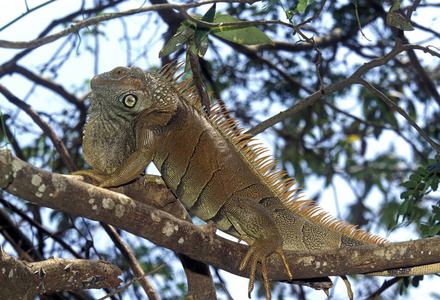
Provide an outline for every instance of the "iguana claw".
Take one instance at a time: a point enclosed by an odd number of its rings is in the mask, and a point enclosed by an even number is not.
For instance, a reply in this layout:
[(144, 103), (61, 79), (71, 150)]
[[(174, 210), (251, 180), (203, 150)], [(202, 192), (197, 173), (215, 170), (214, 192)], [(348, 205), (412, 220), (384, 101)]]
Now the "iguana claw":
[[(239, 268), (241, 272), (246, 268), (250, 260), (251, 260), (251, 268), (249, 277), (250, 279), (248, 290), (248, 294), (249, 298), (252, 291), (253, 291), (258, 262), (261, 262), (262, 271), (261, 271), (266, 294), (266, 299), (270, 300), (271, 298), (269, 276), (268, 277), (267, 263), (266, 263), (268, 256), (275, 252), (279, 254), (281, 257), (290, 280), (294, 277), (293, 276), (287, 263), (287, 260), (281, 247), (281, 245), (275, 246), (271, 240), (259, 239), (254, 241), (242, 261)], [(241, 238), (245, 241), (247, 239)], [(273, 248), (273, 245), (277, 248)], [(252, 261), (251, 259), (252, 255), (253, 256)]]

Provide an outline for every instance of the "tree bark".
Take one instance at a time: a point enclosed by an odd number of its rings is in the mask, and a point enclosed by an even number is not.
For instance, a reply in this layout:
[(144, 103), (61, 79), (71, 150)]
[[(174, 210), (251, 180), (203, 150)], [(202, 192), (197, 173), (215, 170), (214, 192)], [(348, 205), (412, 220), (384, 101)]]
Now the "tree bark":
[(5, 253), (0, 245), (0, 287), (0, 299), (33, 299), (37, 296), (49, 291), (59, 291), (110, 288), (114, 289), (118, 287), (122, 280), (117, 277), (121, 275), (121, 270), (108, 262), (85, 259), (68, 259), (54, 258), (38, 262), (31, 263), (20, 260), (17, 260)]
[[(149, 240), (158, 245), (188, 256), (194, 259), (243, 277), (249, 277), (249, 268), (239, 272), (239, 265), (249, 247), (217, 236), (214, 227), (210, 224), (199, 226), (177, 218), (170, 214), (118, 193), (91, 185), (77, 180), (78, 176), (69, 176), (52, 173), (35, 167), (14, 157), (6, 149), (0, 149), (0, 176), (4, 179), (2, 185), (3, 190), (33, 203), (87, 218), (107, 223)], [(302, 279), (319, 278), (333, 276), (366, 273), (391, 269), (436, 263), (440, 262), (440, 237), (405, 242), (316, 252), (299, 252), (285, 251), (290, 265), (295, 267), (294, 278), (302, 280), (293, 283), (305, 284)], [(269, 276), (272, 281), (288, 281), (283, 264), (276, 254), (269, 258)], [(154, 189), (145, 188), (143, 193), (145, 201), (163, 199), (173, 196), (162, 182), (157, 182)], [(121, 188), (134, 191), (136, 182)]]

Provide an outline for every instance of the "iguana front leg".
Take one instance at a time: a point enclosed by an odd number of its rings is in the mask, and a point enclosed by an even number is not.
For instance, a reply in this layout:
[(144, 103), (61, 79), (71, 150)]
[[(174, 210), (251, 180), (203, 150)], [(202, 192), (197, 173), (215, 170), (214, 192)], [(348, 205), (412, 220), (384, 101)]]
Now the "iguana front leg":
[(152, 161), (157, 151), (158, 146), (162, 141), (160, 136), (155, 135), (154, 127), (150, 128), (146, 125), (144, 126), (141, 124), (137, 123), (136, 130), (136, 142), (132, 141), (136, 144), (136, 150), (132, 153), (111, 173), (105, 172), (106, 170), (97, 169), (89, 170), (83, 170), (72, 173), (75, 175), (84, 175), (92, 178), (99, 182), (99, 187), (116, 187), (131, 181), (141, 174)]
[(72, 173), (75, 175), (84, 175), (92, 178), (99, 182), (99, 187), (111, 187), (118, 186), (124, 184), (133, 180), (142, 173), (152, 160), (154, 156), (154, 152), (147, 148), (143, 147), (130, 155), (122, 164), (118, 166), (114, 172), (110, 173), (106, 173), (102, 171), (96, 169), (88, 170), (83, 170)]
[(228, 199), (225, 204), (226, 212), (228, 218), (235, 228), (241, 235), (241, 239), (250, 244), (250, 248), (246, 254), (240, 265), (240, 270), (244, 270), (251, 259), (251, 266), (249, 288), (248, 287), (249, 297), (253, 289), (255, 280), (255, 276), (258, 262), (261, 262), (263, 280), (267, 299), (271, 299), (270, 290), (270, 286), (266, 261), (271, 254), (276, 252), (280, 255), (285, 266), (289, 279), (293, 278), (292, 274), (290, 270), (282, 248), (283, 240), (275, 223), (267, 210), (260, 204), (254, 200), (248, 198), (233, 196)]

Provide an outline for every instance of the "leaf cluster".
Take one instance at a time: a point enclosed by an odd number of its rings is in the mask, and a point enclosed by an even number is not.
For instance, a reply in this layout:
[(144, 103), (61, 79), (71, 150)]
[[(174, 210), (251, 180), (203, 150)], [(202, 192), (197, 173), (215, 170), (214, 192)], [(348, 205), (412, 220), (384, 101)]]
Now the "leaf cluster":
[[(186, 45), (187, 57), (186, 62), (190, 61), (188, 52), (203, 58), (207, 51), (209, 43), (208, 38), (210, 33), (217, 37), (233, 43), (249, 45), (262, 44), (266, 43), (274, 45), (273, 41), (262, 31), (256, 27), (251, 25), (221, 25), (224, 23), (230, 23), (239, 22), (240, 20), (232, 16), (225, 14), (216, 13), (216, 3), (214, 3), (203, 16), (197, 15), (193, 16), (194, 19), (203, 21), (214, 25), (219, 23), (219, 26), (213, 27), (208, 27), (202, 24), (198, 24), (191, 20), (184, 20), (174, 36), (170, 39), (160, 51), (159, 57), (167, 56), (175, 52), (181, 47)], [(188, 71), (191, 65), (187, 62), (185, 71)]]
[[(401, 193), (400, 197), (403, 201), (398, 211), (399, 215), (403, 217), (403, 220), (408, 219), (413, 219), (416, 210), (414, 209), (423, 199), (427, 195), (438, 190), (440, 178), (440, 159), (429, 159), (427, 166), (422, 166), (417, 169), (417, 172), (410, 175), (409, 180), (404, 182), (403, 185), (407, 190)], [(428, 221), (420, 226), (421, 233), (423, 237), (431, 237), (440, 234), (440, 201), (433, 205), (432, 206), (433, 215), (428, 218)]]

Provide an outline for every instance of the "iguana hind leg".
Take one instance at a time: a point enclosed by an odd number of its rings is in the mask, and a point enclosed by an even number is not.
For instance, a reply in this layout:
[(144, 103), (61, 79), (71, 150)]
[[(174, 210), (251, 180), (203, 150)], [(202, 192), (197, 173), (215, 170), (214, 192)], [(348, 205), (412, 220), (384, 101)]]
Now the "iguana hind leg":
[(275, 223), (266, 209), (260, 204), (254, 200), (243, 197), (232, 196), (225, 202), (226, 213), (230, 221), (241, 236), (240, 238), (249, 244), (250, 248), (246, 254), (240, 265), (240, 270), (244, 270), (251, 260), (250, 281), (248, 291), (250, 296), (254, 286), (255, 276), (258, 262), (261, 262), (263, 280), (267, 299), (271, 299), (270, 292), (270, 286), (266, 261), (268, 257), (273, 253), (278, 253), (281, 257), (290, 280), (293, 277), (289, 267), (282, 248), (283, 240)]

